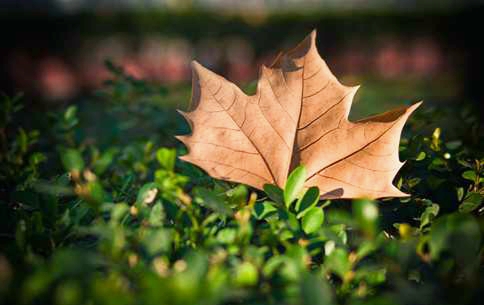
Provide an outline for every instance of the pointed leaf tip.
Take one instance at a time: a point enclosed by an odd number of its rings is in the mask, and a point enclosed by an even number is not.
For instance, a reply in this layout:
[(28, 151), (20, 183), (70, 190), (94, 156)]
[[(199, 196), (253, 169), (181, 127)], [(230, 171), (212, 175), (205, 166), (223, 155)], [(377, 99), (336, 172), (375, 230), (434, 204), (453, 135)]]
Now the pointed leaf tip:
[(188, 136), (184, 135), (176, 135), (175, 138), (181, 142), (185, 144), (188, 138)]
[(199, 63), (197, 62), (199, 61), (193, 60), (192, 59), (191, 64), (192, 69), (196, 70), (196, 69), (200, 67), (202, 65)]
[(313, 29), (310, 34), (311, 39), (315, 40), (317, 36), (317, 29)]
[(198, 61), (194, 60), (191, 62), (191, 66), (193, 73), (195, 73), (200, 79), (202, 75), (207, 72), (211, 72), (210, 70), (206, 68), (201, 64)]
[(420, 107), (423, 103), (423, 99), (422, 101), (417, 102), (410, 106), (410, 107), (412, 110), (413, 111)]

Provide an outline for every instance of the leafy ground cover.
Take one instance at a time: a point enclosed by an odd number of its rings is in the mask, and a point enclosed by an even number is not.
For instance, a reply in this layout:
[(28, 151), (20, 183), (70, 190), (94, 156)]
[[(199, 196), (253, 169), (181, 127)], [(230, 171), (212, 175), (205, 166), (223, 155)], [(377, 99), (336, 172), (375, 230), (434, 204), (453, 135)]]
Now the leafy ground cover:
[[(407, 162), (395, 180), (397, 187), (413, 195), (407, 199), (318, 201), (318, 189), (310, 189), (298, 196), (305, 171), (301, 167), (294, 171), (284, 189), (268, 186), (263, 193), (241, 185), (213, 180), (198, 169), (175, 158), (187, 151), (172, 136), (189, 131), (166, 101), (175, 100), (173, 91), (130, 78), (111, 64), (114, 77), (96, 97), (41, 118), (39, 123), (17, 124), (24, 111), (21, 97), (2, 97), (0, 129), (0, 300), (5, 304), (184, 304), (478, 304), (483, 285), (483, 167), (481, 123), (472, 108), (459, 105), (460, 109), (424, 107), (410, 119), (401, 141), (400, 154)], [(435, 128), (435, 123), (450, 121), (455, 123)]]

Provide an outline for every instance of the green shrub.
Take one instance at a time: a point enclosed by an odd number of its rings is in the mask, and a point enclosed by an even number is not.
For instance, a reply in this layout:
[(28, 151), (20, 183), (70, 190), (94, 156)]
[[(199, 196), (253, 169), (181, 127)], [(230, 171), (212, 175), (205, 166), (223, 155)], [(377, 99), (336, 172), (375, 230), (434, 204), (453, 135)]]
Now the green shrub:
[[(2, 98), (0, 196), (0, 300), (6, 304), (184, 304), (477, 304), (482, 286), (483, 179), (482, 139), (470, 139), (467, 133), (451, 141), (443, 138), (444, 130), (439, 128), (429, 132), (422, 126), (436, 113), (428, 109), (411, 121), (400, 146), (401, 158), (408, 160), (396, 180), (397, 187), (413, 196), (400, 199), (319, 201), (319, 190), (312, 188), (301, 194), (301, 183), (305, 177), (304, 168), (298, 168), (291, 176), (284, 190), (268, 185), (264, 193), (239, 185), (212, 179), (196, 168), (177, 159), (186, 150), (171, 137), (187, 130), (171, 108), (162, 106), (163, 100), (172, 92), (127, 77), (113, 65), (115, 77), (100, 94), (96, 103), (89, 102), (52, 114), (52, 124), (37, 131), (27, 131), (12, 124), (13, 115), (22, 108), (18, 98)], [(467, 113), (461, 123), (473, 129), (480, 122)], [(105, 118), (93, 132), (89, 116)]]

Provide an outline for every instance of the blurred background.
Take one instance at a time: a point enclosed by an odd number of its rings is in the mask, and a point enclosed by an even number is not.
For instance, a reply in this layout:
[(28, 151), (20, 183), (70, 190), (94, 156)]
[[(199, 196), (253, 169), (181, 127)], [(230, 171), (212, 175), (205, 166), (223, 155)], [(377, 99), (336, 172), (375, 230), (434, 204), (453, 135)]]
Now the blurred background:
[(270, 64), (278, 50), (291, 48), (313, 29), (318, 29), (318, 47), (322, 56), (345, 85), (362, 84), (353, 111), (356, 116), (379, 112), (392, 106), (424, 99), (429, 105), (447, 105), (466, 101), (478, 104), (482, 102), (481, 78), (482, 56), (478, 34), (481, 22), (483, 1), (461, 0), (420, 1), (414, 0), (243, 0), (2, 0), (0, 6), (0, 25), (3, 44), (0, 53), (0, 91), (8, 95), (23, 92), (32, 106), (46, 109), (79, 100), (97, 90), (110, 75), (104, 63), (106, 59), (124, 68), (125, 72), (134, 78), (165, 86), (175, 94), (170, 103), (174, 106), (183, 108), (188, 103), (191, 74), (189, 64), (194, 59), (250, 91), (261, 63)]

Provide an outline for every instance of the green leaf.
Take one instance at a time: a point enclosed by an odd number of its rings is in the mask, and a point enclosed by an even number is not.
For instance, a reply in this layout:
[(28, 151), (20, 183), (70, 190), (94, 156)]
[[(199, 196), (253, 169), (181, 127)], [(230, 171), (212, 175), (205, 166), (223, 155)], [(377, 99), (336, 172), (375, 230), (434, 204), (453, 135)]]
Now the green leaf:
[(343, 279), (347, 272), (351, 271), (351, 263), (349, 260), (347, 251), (341, 248), (336, 248), (327, 256), (325, 262), (325, 266), (336, 274)]
[(226, 228), (219, 231), (216, 238), (218, 242), (229, 245), (235, 242), (237, 235), (237, 230), (233, 228)]
[(461, 165), (466, 168), (472, 168), (472, 164), (466, 161), (467, 160), (458, 159), (457, 162)]
[(476, 172), (472, 170), (467, 170), (469, 171), (465, 171), (462, 175), (463, 178), (470, 181), (475, 182), (477, 177)]
[(278, 211), (278, 215), (279, 219), (284, 221), (289, 227), (292, 231), (298, 231), (300, 228), (299, 222), (295, 215), (286, 210), (282, 209), (279, 209)]
[(65, 281), (59, 285), (56, 290), (55, 296), (56, 304), (73, 305), (80, 304), (82, 299), (82, 290), (76, 282), (72, 281)]
[(473, 211), (478, 208), (481, 204), (483, 196), (479, 193), (475, 192), (469, 192), (471, 193), (467, 194), (462, 204), (459, 205), (459, 211), (463, 213), (468, 213)]
[(87, 184), (87, 189), (89, 194), (89, 198), (90, 203), (94, 203), (97, 207), (97, 205), (106, 201), (108, 197), (108, 195), (103, 188), (101, 184), (96, 180), (97, 181), (92, 181)]
[(454, 150), (458, 148), (462, 145), (462, 141), (458, 140), (454, 140), (456, 141), (450, 141), (446, 143), (445, 144), (446, 148), (451, 149), (449, 150)]
[(327, 305), (334, 304), (334, 296), (331, 287), (323, 277), (312, 274), (306, 274), (302, 279), (300, 288), (301, 294), (302, 304), (307, 305)]
[(108, 207), (112, 208), (111, 209), (110, 215), (111, 213), (111, 222), (114, 224), (120, 223), (122, 219), (126, 216), (129, 211), (129, 207), (127, 204), (123, 203), (115, 204), (109, 203)]
[(198, 203), (222, 215), (232, 215), (233, 213), (232, 209), (218, 196), (214, 192), (204, 188), (197, 188), (196, 191), (197, 198), (196, 199), (197, 203)]
[(248, 190), (246, 186), (244, 185), (239, 185), (235, 187), (226, 191), (227, 198), (231, 206), (241, 207), (247, 203)]
[(34, 166), (36, 166), (43, 162), (47, 160), (47, 157), (42, 153), (36, 152), (31, 155), (29, 159), (29, 163)]
[(295, 211), (299, 213), (297, 217), (300, 218), (305, 214), (303, 213), (311, 207), (317, 204), (319, 200), (320, 194), (318, 187), (310, 187), (304, 194), (296, 203), (295, 207)]
[(151, 183), (147, 183), (143, 185), (139, 191), (138, 190), (137, 201), (136, 199), (137, 204), (151, 204), (154, 200), (155, 199), (158, 192), (158, 186), (156, 183), (152, 182)]
[(424, 151), (420, 151), (415, 160), (417, 161), (421, 161), (425, 159), (426, 157), (426, 153)]
[(307, 176), (306, 170), (304, 166), (298, 166), (289, 176), (286, 183), (284, 190), (284, 200), (285, 204), (288, 209), (294, 200), (295, 200), (302, 190), (306, 179), (306, 174)]
[(61, 123), (63, 127), (64, 130), (72, 129), (73, 128), (78, 124), (77, 111), (77, 107), (75, 106), (69, 106), (65, 112), (64, 113), (63, 120)]
[(254, 205), (253, 209), (253, 213), (252, 213), (256, 219), (260, 220), (265, 218), (268, 216), (273, 214), (277, 212), (277, 209), (272, 202), (268, 201), (263, 201), (265, 202), (256, 202)]
[(378, 285), (384, 283), (386, 279), (387, 269), (388, 268), (363, 267), (358, 269), (355, 273), (355, 281), (358, 282), (363, 281), (373, 286), (374, 285)]
[(415, 177), (414, 178), (408, 179), (407, 182), (408, 187), (413, 188), (421, 182), (421, 178)]
[(156, 153), (156, 157), (158, 161), (162, 168), (168, 171), (173, 171), (175, 166), (176, 156), (176, 151), (175, 149), (161, 148), (159, 149), (158, 149)]
[(17, 132), (18, 133), (16, 136), (14, 141), (17, 151), (22, 154), (26, 153), (28, 148), (29, 142), (29, 136), (25, 130), (21, 127), (20, 127)]
[(112, 149), (109, 149), (101, 155), (101, 157), (96, 160), (93, 165), (94, 172), (98, 175), (99, 175), (103, 174), (113, 161), (115, 155), (117, 154), (118, 150), (114, 148), (110, 148)]
[(357, 251), (356, 254), (359, 259), (361, 259), (367, 256), (377, 250), (377, 244), (373, 241), (363, 241), (359, 246)]
[(64, 120), (66, 121), (70, 121), (76, 119), (77, 111), (77, 107), (75, 106), (69, 106), (65, 112), (64, 113)]
[(428, 206), (427, 206), (423, 213), (421, 214), (420, 219), (420, 230), (421, 230), (427, 225), (431, 223), (434, 218), (438, 215), (440, 208), (439, 204), (432, 203)]
[(433, 223), (429, 242), (430, 252), (432, 259), (437, 259), (443, 251), (448, 250), (453, 256), (457, 258), (460, 263), (471, 267), (473, 260), (478, 259), (479, 255), (478, 256), (481, 239), (481, 234), (478, 221), (470, 214), (458, 213), (454, 213), (448, 215), (442, 216)]
[(463, 199), (464, 193), (464, 188), (462, 187), (460, 187), (456, 189), (456, 193), (458, 201), (461, 201)]
[(162, 203), (159, 201), (152, 207), (148, 221), (151, 226), (155, 227), (159, 227), (163, 225), (163, 220), (164, 222), (165, 215)]
[(299, 270), (297, 271), (302, 271), (306, 270), (307, 264), (308, 254), (305, 247), (303, 247), (297, 244), (293, 245), (287, 246), (285, 255), (288, 258), (294, 263), (296, 268)]
[(364, 199), (353, 200), (353, 212), (358, 223), (361, 229), (368, 235), (373, 236), (375, 233), (378, 223), (378, 215), (379, 213), (377, 205), (372, 200)]
[(236, 266), (234, 278), (234, 282), (239, 286), (252, 286), (258, 283), (258, 272), (256, 267), (250, 262), (244, 262)]
[(65, 169), (68, 171), (82, 171), (84, 168), (85, 164), (81, 154), (78, 150), (74, 149), (66, 149), (62, 151), (61, 152), (61, 160), (63, 164)]
[(439, 127), (437, 127), (434, 131), (432, 135), (431, 149), (435, 151), (440, 151), (440, 145), (441, 139), (440, 141), (441, 132), (441, 128)]
[(310, 234), (316, 232), (322, 225), (324, 221), (324, 211), (320, 208), (316, 207), (312, 207), (308, 209), (308, 210), (305, 214), (302, 219), (302, 227), (303, 231), (307, 234)]
[(268, 259), (265, 264), (262, 270), (264, 276), (269, 277), (273, 275), (273, 273), (280, 269), (281, 265), (288, 259), (284, 256), (280, 255), (278, 256), (273, 256)]
[(171, 231), (166, 229), (161, 228), (159, 229), (151, 229), (147, 230), (142, 239), (142, 243), (147, 251), (148, 255), (152, 256), (160, 253), (161, 252), (169, 251), (171, 246), (172, 236)]
[(275, 185), (269, 184), (265, 184), (263, 187), (264, 191), (271, 200), (281, 205), (285, 204), (284, 203), (284, 199), (283, 190), (277, 186)]

